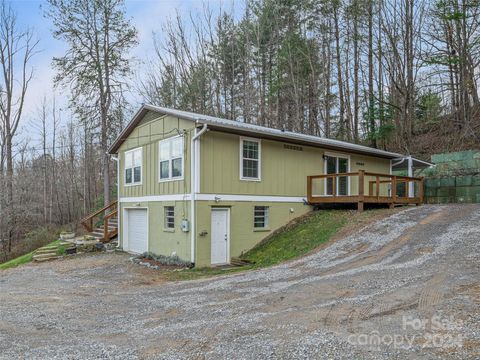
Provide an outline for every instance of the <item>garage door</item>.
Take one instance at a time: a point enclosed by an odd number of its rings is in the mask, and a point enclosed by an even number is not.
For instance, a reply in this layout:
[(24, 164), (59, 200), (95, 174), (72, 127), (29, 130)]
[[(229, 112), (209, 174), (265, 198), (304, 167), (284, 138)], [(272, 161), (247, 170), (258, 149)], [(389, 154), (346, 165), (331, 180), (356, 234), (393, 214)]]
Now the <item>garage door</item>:
[(148, 222), (147, 209), (126, 209), (127, 235), (127, 242), (128, 250), (132, 252), (138, 253), (142, 253), (148, 251)]

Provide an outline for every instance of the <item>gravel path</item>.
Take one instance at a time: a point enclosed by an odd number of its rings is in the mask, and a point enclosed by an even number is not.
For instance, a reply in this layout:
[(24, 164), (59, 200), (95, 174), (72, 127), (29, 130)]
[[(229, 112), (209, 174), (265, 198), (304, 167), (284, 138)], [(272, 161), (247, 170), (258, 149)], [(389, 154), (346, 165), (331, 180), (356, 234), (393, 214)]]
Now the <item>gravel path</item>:
[(152, 270), (132, 265), (126, 255), (104, 254), (37, 265), (30, 265), (0, 272), (0, 359), (146, 359), (150, 358), (267, 359), (317, 358), (340, 359), (480, 358), (480, 205), (452, 205), (411, 208), (374, 223), (310, 256), (272, 268), (212, 279), (167, 284)]

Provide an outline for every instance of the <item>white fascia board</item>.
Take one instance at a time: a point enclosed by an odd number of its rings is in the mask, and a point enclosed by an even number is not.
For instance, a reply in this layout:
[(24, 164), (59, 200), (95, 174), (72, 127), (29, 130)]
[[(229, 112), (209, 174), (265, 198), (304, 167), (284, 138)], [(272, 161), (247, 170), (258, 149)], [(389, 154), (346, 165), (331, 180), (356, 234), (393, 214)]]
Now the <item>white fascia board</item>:
[[(195, 199), (199, 201), (215, 201), (219, 202), (228, 201), (257, 202), (280, 202), (303, 203), (307, 201), (305, 197), (275, 196), (240, 195), (230, 194), (196, 194)], [(131, 203), (173, 201), (190, 201), (191, 197), (190, 194), (173, 194), (171, 195), (161, 195), (137, 197), (122, 197), (119, 199), (120, 203)]]

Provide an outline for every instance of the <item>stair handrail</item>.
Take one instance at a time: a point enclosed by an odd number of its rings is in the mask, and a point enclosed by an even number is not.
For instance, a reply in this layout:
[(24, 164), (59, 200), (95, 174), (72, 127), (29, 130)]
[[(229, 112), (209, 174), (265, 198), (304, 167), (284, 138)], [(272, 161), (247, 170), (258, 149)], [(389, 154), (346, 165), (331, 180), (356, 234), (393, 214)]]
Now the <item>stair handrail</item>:
[(81, 223), (89, 232), (93, 231), (93, 219), (99, 215), (105, 212), (105, 211), (117, 206), (118, 202), (118, 200), (116, 200), (100, 209), (95, 212), (90, 214), (82, 219), (81, 218)]

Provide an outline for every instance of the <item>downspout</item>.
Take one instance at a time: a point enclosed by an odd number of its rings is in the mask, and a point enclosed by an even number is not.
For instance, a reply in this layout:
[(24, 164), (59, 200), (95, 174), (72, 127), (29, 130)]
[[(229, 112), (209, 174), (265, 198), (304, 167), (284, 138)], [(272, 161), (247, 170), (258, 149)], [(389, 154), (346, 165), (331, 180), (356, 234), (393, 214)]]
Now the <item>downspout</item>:
[(191, 214), (191, 261), (194, 265), (195, 261), (195, 247), (196, 225), (196, 218), (195, 209), (196, 211), (195, 202), (195, 193), (196, 185), (199, 179), (198, 175), (196, 171), (196, 160), (195, 145), (200, 136), (207, 131), (207, 124), (203, 124), (201, 129), (198, 133), (196, 127), (195, 132), (196, 134), (192, 137), (191, 142), (191, 158), (190, 160), (191, 170), (190, 172), (191, 176), (190, 182), (191, 192), (190, 196)]
[(121, 231), (120, 212), (120, 204), (119, 200), (120, 196), (120, 167), (119, 158), (111, 155), (111, 159), (115, 161), (117, 165), (117, 202), (118, 200), (117, 207), (117, 212), (118, 210), (117, 219), (117, 228), (118, 226), (117, 235), (118, 240), (117, 243), (117, 248), (120, 248), (121, 238)]

